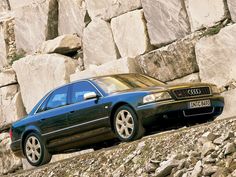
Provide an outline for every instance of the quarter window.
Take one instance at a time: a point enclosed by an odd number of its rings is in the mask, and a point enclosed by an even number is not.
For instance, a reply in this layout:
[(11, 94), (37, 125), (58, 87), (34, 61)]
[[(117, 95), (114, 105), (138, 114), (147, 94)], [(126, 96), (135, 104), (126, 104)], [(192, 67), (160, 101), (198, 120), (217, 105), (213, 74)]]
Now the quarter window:
[(68, 85), (67, 87), (63, 87), (58, 89), (53, 92), (49, 100), (48, 101), (46, 109), (48, 110), (63, 106), (65, 106), (67, 103), (67, 99)]
[(92, 86), (89, 82), (83, 81), (84, 82), (80, 82), (72, 85), (72, 91), (71, 100), (72, 104), (75, 103), (79, 102), (84, 101), (84, 94), (90, 92), (96, 92), (94, 93), (98, 94), (97, 90), (93, 87), (95, 86)]

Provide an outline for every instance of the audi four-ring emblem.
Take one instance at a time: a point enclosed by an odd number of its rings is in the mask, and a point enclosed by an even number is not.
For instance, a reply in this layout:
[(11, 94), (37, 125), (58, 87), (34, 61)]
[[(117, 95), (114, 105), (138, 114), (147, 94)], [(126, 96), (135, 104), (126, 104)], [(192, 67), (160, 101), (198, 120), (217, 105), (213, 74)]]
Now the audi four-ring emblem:
[(189, 89), (188, 92), (188, 94), (192, 96), (196, 95), (200, 95), (201, 94), (201, 90), (199, 89)]

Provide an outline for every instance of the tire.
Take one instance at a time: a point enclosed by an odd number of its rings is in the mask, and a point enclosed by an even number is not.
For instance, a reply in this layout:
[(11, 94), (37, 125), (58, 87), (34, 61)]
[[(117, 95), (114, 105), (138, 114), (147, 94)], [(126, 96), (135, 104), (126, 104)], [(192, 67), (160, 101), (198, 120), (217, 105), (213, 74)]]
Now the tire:
[(26, 138), (24, 142), (24, 153), (27, 160), (32, 166), (39, 166), (50, 162), (52, 156), (48, 151), (45, 145), (41, 139), (41, 137), (35, 133), (30, 133)]
[(116, 110), (114, 117), (113, 125), (116, 136), (122, 141), (126, 142), (136, 140), (142, 138), (144, 134), (144, 129), (142, 124), (139, 120), (135, 112), (129, 106), (125, 105), (120, 107)]

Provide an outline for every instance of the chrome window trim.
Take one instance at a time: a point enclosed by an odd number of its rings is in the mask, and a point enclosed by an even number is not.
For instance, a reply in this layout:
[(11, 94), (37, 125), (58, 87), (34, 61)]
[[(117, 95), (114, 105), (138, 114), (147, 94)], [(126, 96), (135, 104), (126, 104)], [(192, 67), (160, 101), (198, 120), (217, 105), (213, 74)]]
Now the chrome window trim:
[(33, 115), (37, 114), (37, 112), (42, 105), (49, 96), (51, 96), (51, 95), (54, 90), (53, 90), (50, 92), (49, 93), (41, 103), (38, 107), (33, 114)]
[[(91, 82), (92, 81), (86, 80), (81, 80), (76, 82), (70, 83), (67, 85), (61, 86), (54, 89), (50, 92), (49, 92), (48, 96), (44, 99), (38, 107), (33, 114), (33, 115), (38, 114), (37, 112), (41, 106), (45, 101), (52, 93), (58, 89), (59, 89), (65, 86), (69, 86), (73, 84), (76, 84), (82, 82), (87, 82), (91, 84), (98, 92), (101, 96), (101, 97), (105, 97), (104, 96), (101, 92), (96, 86), (96, 85)], [(65, 105), (57, 108), (51, 109), (52, 110), (53, 110), (60, 108), (64, 108), (62, 107), (73, 105), (71, 104), (67, 105)], [(50, 111), (51, 110), (49, 110), (44, 111), (39, 113), (42, 113), (48, 111)]]
[(61, 131), (67, 130), (73, 128), (77, 127), (91, 123), (96, 122), (102, 120), (109, 119), (109, 117), (104, 117), (102, 118), (101, 118), (94, 120), (82, 123), (78, 124), (68, 127), (57, 130), (42, 134), (42, 136), (45, 136), (50, 134), (57, 133)]
[(90, 83), (99, 93), (99, 95), (100, 93), (103, 98), (104, 96), (101, 92), (96, 86), (94, 83), (89, 80), (84, 80)]

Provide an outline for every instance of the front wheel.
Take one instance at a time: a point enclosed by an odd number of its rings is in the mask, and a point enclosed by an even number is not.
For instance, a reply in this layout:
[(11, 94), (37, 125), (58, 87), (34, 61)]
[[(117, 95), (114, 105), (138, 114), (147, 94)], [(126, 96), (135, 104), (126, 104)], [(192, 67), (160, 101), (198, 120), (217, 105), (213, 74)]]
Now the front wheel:
[(135, 140), (141, 138), (144, 134), (144, 129), (141, 122), (139, 121), (137, 116), (135, 112), (128, 106), (124, 105), (117, 109), (117, 110), (114, 117), (114, 129), (117, 136), (121, 141), (130, 141)]
[(48, 163), (51, 159), (52, 155), (50, 154), (39, 136), (35, 133), (30, 133), (26, 138), (24, 144), (24, 152), (28, 162), (33, 166), (39, 166)]

